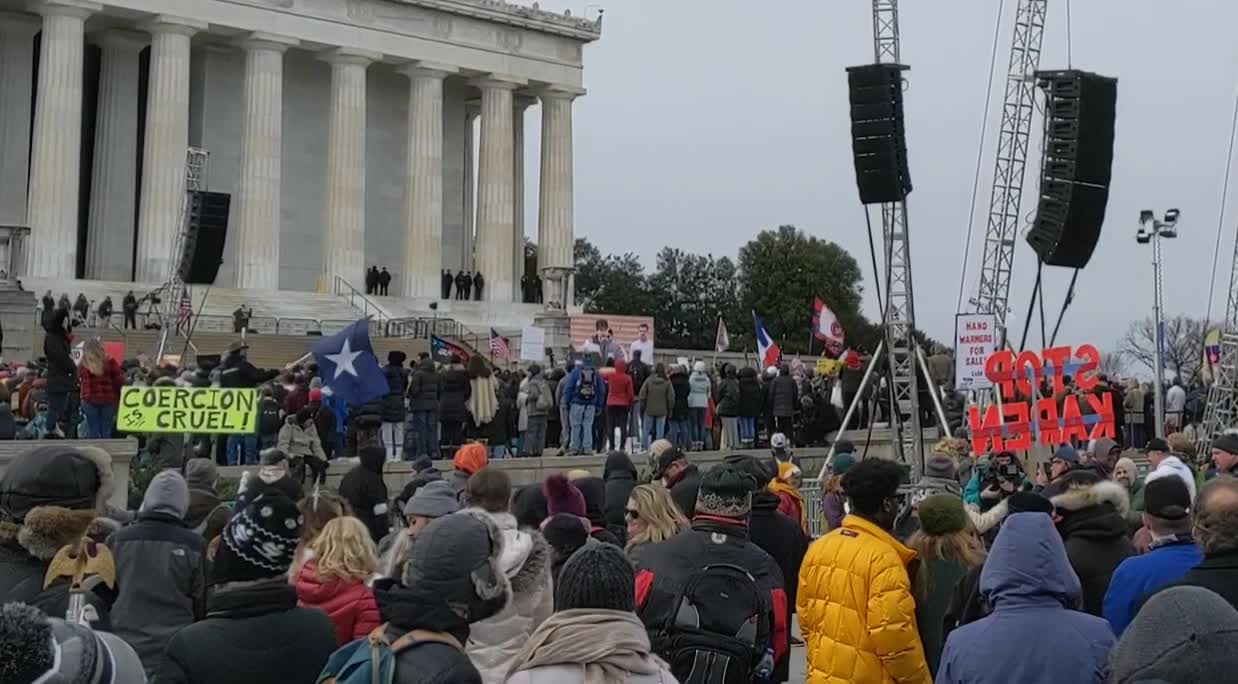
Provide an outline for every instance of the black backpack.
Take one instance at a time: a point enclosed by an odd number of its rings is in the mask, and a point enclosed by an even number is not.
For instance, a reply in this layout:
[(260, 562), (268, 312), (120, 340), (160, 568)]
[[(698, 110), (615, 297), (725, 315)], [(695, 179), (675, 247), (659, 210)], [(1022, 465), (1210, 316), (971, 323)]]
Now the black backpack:
[(591, 400), (595, 397), (596, 389), (596, 371), (589, 369), (582, 369), (580, 377), (577, 384), (576, 393), (581, 399)]
[(689, 579), (677, 597), (667, 625), (656, 646), (658, 653), (669, 663), (672, 672), (681, 684), (748, 684), (763, 677), (758, 675), (759, 667), (764, 666), (766, 678), (772, 663), (765, 663), (767, 644), (758, 642), (759, 636), (771, 634), (767, 611), (754, 577), (742, 568), (728, 564), (706, 565)]
[(278, 433), (282, 427), (283, 421), (280, 415), (280, 407), (278, 403), (272, 400), (270, 401), (260, 401), (258, 409), (257, 426), (258, 430), (258, 434), (269, 435)]

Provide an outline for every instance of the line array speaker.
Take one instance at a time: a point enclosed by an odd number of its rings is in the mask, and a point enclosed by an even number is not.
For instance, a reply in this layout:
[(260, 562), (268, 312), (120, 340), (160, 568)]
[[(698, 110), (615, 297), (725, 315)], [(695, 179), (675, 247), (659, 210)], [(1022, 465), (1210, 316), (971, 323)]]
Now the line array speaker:
[(1038, 85), (1046, 94), (1045, 122), (1040, 190), (1036, 217), (1026, 239), (1046, 265), (1082, 268), (1088, 263), (1099, 239), (1105, 215), (1111, 177), (1116, 111), (1117, 80), (1088, 72), (1070, 70), (1037, 73)]
[(907, 66), (895, 64), (872, 64), (847, 68), (854, 164), (861, 203), (868, 204), (893, 202), (903, 200), (912, 189), (908, 165), (904, 125), (902, 75)]
[(190, 219), (184, 248), (178, 267), (178, 274), (184, 282), (192, 284), (210, 284), (215, 281), (222, 259), (226, 237), (230, 208), (230, 194), (194, 190), (190, 195)]

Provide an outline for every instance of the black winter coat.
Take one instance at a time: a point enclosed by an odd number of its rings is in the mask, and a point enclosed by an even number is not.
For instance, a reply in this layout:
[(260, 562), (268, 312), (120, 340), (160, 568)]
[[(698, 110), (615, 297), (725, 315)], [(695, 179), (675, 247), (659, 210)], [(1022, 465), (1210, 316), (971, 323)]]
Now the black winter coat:
[(383, 397), (380, 414), (383, 422), (394, 423), (403, 423), (405, 419), (404, 396), (408, 386), (408, 375), (406, 369), (401, 365), (389, 364), (383, 367), (383, 372), (389, 387), (389, 392)]
[(633, 382), (633, 393), (639, 393), (640, 389), (644, 382), (648, 379), (652, 372), (651, 368), (646, 359), (639, 362), (632, 361), (628, 363), (627, 371)]
[(629, 457), (623, 452), (609, 452), (604, 466), (603, 477), (605, 484), (605, 503), (604, 510), (607, 528), (619, 538), (622, 543), (627, 543), (626, 505), (632, 491), (636, 485), (637, 470)]
[(408, 384), (409, 410), (413, 412), (438, 412), (442, 389), (442, 379), (435, 367), (432, 359), (427, 358), (419, 361)]
[(691, 389), (688, 375), (683, 373), (675, 373), (670, 379), (674, 396), (674, 402), (670, 418), (677, 420), (687, 418), (690, 414), (688, 400)]
[(130, 644), (141, 659), (149, 677), (157, 673), (166, 644), (178, 630), (205, 617), (207, 573), (206, 542), (202, 536), (185, 527), (181, 520), (163, 513), (139, 513), (137, 521), (113, 534), (107, 544), (113, 555), (116, 567), (117, 597), (111, 613), (112, 631)]
[[(27, 515), (38, 515), (43, 519), (37, 528), (26, 527), (27, 534), (22, 536), (22, 544), (16, 540), (17, 529), (11, 529), (13, 536), (6, 534), (0, 539), (0, 603), (21, 602), (40, 609), (49, 616), (65, 618), (69, 601), (69, 583), (67, 578), (61, 578), (45, 589), (43, 585), (51, 557), (74, 535), (69, 531), (75, 528), (68, 515), (36, 508), (34, 513)], [(110, 629), (110, 612), (112, 595), (103, 586), (86, 594), (87, 603), (93, 606), (99, 614), (101, 620), (94, 625), (102, 629)], [(30, 549), (38, 550), (40, 556), (33, 555)], [(67, 523), (61, 527), (55, 524), (62, 521)]]
[(723, 379), (720, 385), (718, 393), (717, 410), (718, 415), (722, 417), (736, 417), (740, 415), (741, 391), (739, 383), (737, 379), (733, 377), (728, 377)]
[(738, 371), (738, 382), (740, 394), (739, 409), (739, 416), (749, 418), (756, 418), (762, 415), (764, 392), (758, 380), (756, 369), (746, 367)]
[(220, 379), (220, 386), (228, 388), (253, 388), (272, 379), (279, 373), (275, 370), (265, 371), (259, 370), (245, 358), (238, 353), (233, 353), (226, 356), (222, 364)]
[(73, 392), (78, 388), (78, 378), (77, 367), (70, 354), (70, 342), (63, 328), (64, 312), (57, 310), (56, 314), (45, 321), (44, 354), (47, 361), (47, 393), (54, 394)]
[(1073, 489), (1053, 497), (1052, 502), (1062, 519), (1056, 526), (1063, 539), (1071, 565), (1080, 580), (1082, 588), (1083, 610), (1091, 615), (1102, 616), (1103, 600), (1113, 572), (1121, 561), (1135, 553), (1127, 531), (1124, 514), (1130, 509), (1125, 488), (1115, 482), (1104, 481), (1086, 488)]
[(699, 492), (701, 475), (697, 466), (690, 464), (672, 484), (670, 490), (671, 498), (685, 516), (690, 520), (694, 517), (697, 496)]
[[(772, 494), (764, 491), (753, 496), (749, 528), (750, 540), (770, 555), (778, 566), (784, 578), (794, 578), (786, 584), (787, 616), (795, 612), (797, 586), (800, 569), (809, 541), (799, 524), (776, 510), (780, 500)], [(781, 659), (775, 669), (773, 681), (789, 681), (789, 659)]]
[(366, 525), (376, 543), (389, 533), (388, 492), (383, 476), (385, 453), (382, 448), (367, 447), (360, 450), (359, 458), (360, 463), (349, 471), (343, 478), (339, 486), (340, 496), (349, 502), (355, 516)]
[(462, 366), (451, 366), (441, 376), (442, 386), (439, 407), (439, 420), (446, 422), (464, 422), (468, 416), (466, 405), (471, 395), (471, 389), (467, 372)]
[[(447, 606), (447, 598), (420, 587), (403, 587), (388, 578), (375, 582), (374, 593), (383, 619), (388, 625), (387, 637), (393, 640), (410, 631), (417, 629), (452, 635), (461, 645), (467, 642), (469, 633), (468, 624)], [(464, 652), (445, 643), (428, 642), (397, 654), (394, 684), (483, 684), (480, 674)]]
[(771, 381), (769, 389), (769, 401), (772, 414), (776, 417), (792, 417), (799, 407), (799, 391), (794, 379), (789, 375), (781, 374)]
[(1215, 592), (1238, 609), (1238, 550), (1207, 555), (1201, 563), (1191, 570), (1181, 579), (1164, 587), (1181, 586), (1198, 586)]
[(214, 593), (209, 600), (206, 619), (182, 629), (171, 638), (155, 681), (161, 684), (214, 684), (220, 682), (235, 684), (267, 684), (274, 682), (309, 684), (315, 682), (327, 660), (337, 647), (335, 628), (323, 610), (297, 607), (296, 591), (283, 576), (247, 586)]

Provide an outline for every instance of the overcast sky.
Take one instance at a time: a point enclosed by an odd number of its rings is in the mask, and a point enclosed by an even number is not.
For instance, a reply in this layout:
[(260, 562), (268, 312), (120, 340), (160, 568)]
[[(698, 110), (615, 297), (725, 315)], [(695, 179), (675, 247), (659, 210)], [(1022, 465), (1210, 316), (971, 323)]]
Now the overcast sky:
[[(764, 228), (788, 223), (846, 247), (865, 270), (866, 315), (878, 320), (863, 213), (854, 184), (844, 67), (872, 61), (870, 4), (865, 0), (614, 0), (607, 5), (602, 39), (586, 48), (584, 81), (589, 93), (576, 104), (576, 232), (608, 252), (637, 251), (651, 269), (654, 254), (664, 245), (734, 257), (739, 247)], [(1068, 312), (1058, 342), (1092, 342), (1111, 349), (1131, 320), (1151, 314), (1151, 249), (1134, 241), (1139, 209), (1181, 208), (1180, 237), (1164, 245), (1167, 311), (1205, 315), (1238, 67), (1238, 42), (1232, 39), (1238, 8), (1231, 0), (1166, 3), (1149, 0), (1083, 0), (1073, 5), (1073, 66), (1119, 78), (1114, 170), (1105, 228), (1091, 263), (1080, 275), (1076, 301)], [(917, 324), (943, 341), (952, 335), (997, 9), (995, 0), (910, 0), (901, 4), (902, 60), (911, 67), (905, 105), (913, 190), (909, 202)], [(976, 289), (1015, 0), (1006, 0), (964, 299)], [(1011, 296), (1011, 334), (1018, 342), (1035, 275), (1035, 257), (1020, 231)], [(1041, 69), (1067, 67), (1066, 3), (1051, 1)], [(1237, 215), (1233, 194), (1222, 234), (1213, 317), (1223, 317)], [(1070, 270), (1046, 267), (1046, 314), (1054, 318), (1066, 291)], [(1022, 213), (1034, 214), (1039, 150), (1029, 168)], [(586, 2), (542, 0), (541, 7), (585, 12)], [(535, 184), (531, 184), (529, 233), (536, 233)], [(536, 144), (539, 118), (528, 119), (530, 145)], [(536, 178), (536, 152), (531, 152), (529, 178)], [(1028, 346), (1040, 345), (1038, 321)], [(1039, 141), (1039, 116), (1032, 137)]]

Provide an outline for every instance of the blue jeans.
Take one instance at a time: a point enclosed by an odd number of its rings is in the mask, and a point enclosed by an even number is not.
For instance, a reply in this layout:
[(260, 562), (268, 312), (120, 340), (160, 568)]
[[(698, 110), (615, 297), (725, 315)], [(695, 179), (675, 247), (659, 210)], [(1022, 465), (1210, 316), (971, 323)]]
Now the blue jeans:
[(690, 408), (690, 441), (694, 443), (699, 443), (703, 444), (705, 441), (705, 420), (706, 408)]
[(746, 417), (740, 416), (738, 422), (738, 428), (741, 441), (753, 441), (755, 438), (755, 425), (756, 417)]
[(572, 403), (570, 407), (569, 415), (570, 423), (570, 446), (572, 450), (592, 452), (593, 432), (593, 424), (596, 408), (593, 404), (586, 404)]
[(675, 417), (670, 422), (668, 439), (676, 446), (683, 450), (687, 449), (691, 440), (691, 420), (687, 417)]
[(405, 460), (412, 460), (423, 455), (430, 458), (436, 458), (437, 454), (435, 449), (436, 441), (435, 436), (437, 425), (435, 413), (431, 411), (414, 411), (411, 415), (411, 421), (412, 443), (411, 454), (406, 450), (404, 454)]
[(256, 465), (258, 461), (257, 446), (258, 442), (256, 434), (248, 435), (228, 435), (226, 445), (227, 461), (229, 465)]
[(571, 434), (571, 423), (569, 406), (561, 405), (559, 409), (561, 425), (560, 448), (565, 452), (570, 448)]
[(642, 449), (647, 451), (650, 447), (652, 434), (654, 440), (661, 439), (665, 436), (666, 422), (667, 420), (665, 416), (651, 416), (645, 415), (643, 417), (641, 439), (642, 445)]
[(96, 405), (84, 401), (81, 406), (81, 410), (86, 420), (87, 430), (86, 439), (106, 439), (111, 437), (116, 419), (117, 406), (108, 405)]

